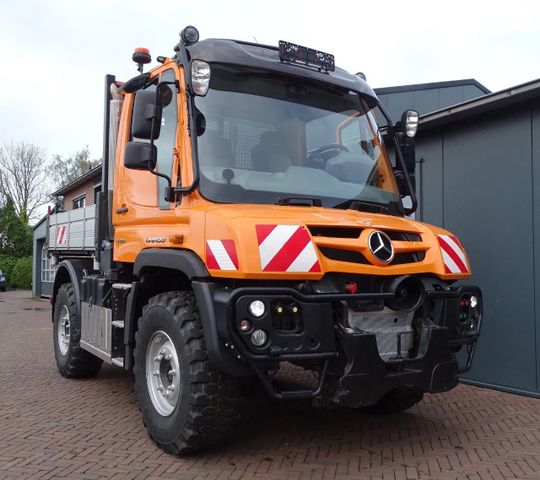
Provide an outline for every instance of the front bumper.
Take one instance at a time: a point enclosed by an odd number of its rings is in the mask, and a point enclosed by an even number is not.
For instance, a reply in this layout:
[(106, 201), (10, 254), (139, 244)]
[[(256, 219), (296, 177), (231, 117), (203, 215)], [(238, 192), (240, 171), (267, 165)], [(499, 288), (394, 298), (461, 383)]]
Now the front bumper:
[[(273, 288), (267, 287), (229, 289), (199, 284), (194, 291), (211, 299), (212, 306), (203, 308), (202, 314), (203, 322), (213, 319), (213, 325), (205, 325), (205, 336), (210, 330), (215, 331), (207, 341), (210, 356), (219, 367), (235, 375), (256, 374), (270, 395), (276, 398), (315, 398), (350, 406), (369, 405), (375, 403), (386, 393), (400, 386), (413, 386), (424, 392), (436, 393), (449, 390), (457, 384), (459, 375), (470, 368), (480, 328), (482, 313), (481, 291), (476, 287), (461, 287), (427, 291), (423, 305), (414, 315), (414, 345), (405, 352), (401, 351), (404, 332), (397, 332), (395, 356), (380, 358), (377, 333), (350, 327), (343, 315), (344, 308), (377, 308), (395, 296), (390, 293), (339, 294), (307, 295), (288, 287)], [(318, 384), (313, 388), (283, 389), (273, 378), (271, 372), (282, 362), (289, 362), (311, 368), (318, 373)], [(478, 299), (473, 328), (463, 327), (466, 322), (460, 320), (460, 301), (474, 296)], [(256, 299), (264, 302), (267, 311), (259, 318), (254, 318), (248, 311), (249, 304)], [(268, 338), (262, 346), (254, 346), (250, 337), (255, 329), (265, 330)], [(241, 321), (247, 319), (252, 327), (244, 333), (239, 327)], [(281, 312), (288, 312), (283, 322), (275, 315), (281, 306)], [(465, 353), (458, 354), (465, 346)]]

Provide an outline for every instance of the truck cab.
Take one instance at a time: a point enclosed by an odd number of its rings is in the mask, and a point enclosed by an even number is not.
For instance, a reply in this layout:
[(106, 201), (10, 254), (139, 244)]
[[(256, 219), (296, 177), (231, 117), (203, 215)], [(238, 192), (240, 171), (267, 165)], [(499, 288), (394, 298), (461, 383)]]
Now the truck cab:
[[(317, 406), (336, 405), (387, 412), (403, 411), (419, 402), (424, 392), (439, 393), (457, 386), (459, 374), (470, 368), (482, 318), (482, 296), (479, 287), (454, 283), (472, 275), (465, 250), (453, 233), (410, 219), (417, 205), (414, 189), (414, 136), (418, 122), (418, 112), (409, 111), (394, 125), (365, 79), (336, 67), (332, 55), (283, 41), (276, 47), (231, 40), (199, 40), (195, 27), (185, 28), (172, 58), (158, 57), (159, 65), (144, 74), (143, 65), (151, 60), (144, 48), (133, 54), (140, 74), (123, 84), (110, 75), (106, 79), (103, 180), (96, 211), (96, 227), (92, 247), (69, 250), (58, 245), (56, 232), (62, 228), (69, 241), (70, 225), (51, 217), (49, 249), (57, 264), (53, 301), (55, 353), (59, 371), (66, 377), (94, 375), (105, 361), (134, 371), (137, 397), (148, 431), (156, 443), (170, 453), (185, 453), (211, 447), (224, 439), (239, 416), (249, 385), (258, 384), (276, 399), (311, 398)], [(276, 372), (292, 364), (315, 374), (315, 384), (283, 384)]]

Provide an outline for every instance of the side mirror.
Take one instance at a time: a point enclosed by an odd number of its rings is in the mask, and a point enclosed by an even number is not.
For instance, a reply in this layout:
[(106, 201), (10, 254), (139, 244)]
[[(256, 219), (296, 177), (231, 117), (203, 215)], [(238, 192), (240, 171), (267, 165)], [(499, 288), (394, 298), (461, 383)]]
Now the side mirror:
[(136, 93), (133, 110), (132, 121), (132, 137), (148, 140), (154, 140), (159, 138), (163, 108), (171, 102), (173, 94), (169, 86), (164, 83), (160, 83), (157, 88), (152, 86), (144, 90), (141, 90)]
[(157, 90), (152, 86), (147, 89), (138, 91), (136, 94), (133, 108), (132, 121), (132, 137), (148, 140), (159, 138), (161, 124), (162, 110), (157, 102)]
[(126, 144), (124, 159), (125, 168), (139, 170), (149, 170), (153, 171), (155, 168), (157, 160), (157, 147), (150, 143), (133, 141)]

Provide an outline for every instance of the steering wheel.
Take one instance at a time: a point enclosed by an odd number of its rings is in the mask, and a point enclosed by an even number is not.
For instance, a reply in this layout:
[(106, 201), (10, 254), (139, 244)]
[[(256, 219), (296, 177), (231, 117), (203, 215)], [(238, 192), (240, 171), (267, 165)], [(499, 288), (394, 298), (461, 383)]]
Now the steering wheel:
[(324, 168), (327, 161), (337, 155), (342, 151), (347, 152), (351, 151), (345, 146), (341, 144), (334, 143), (321, 146), (310, 152), (307, 157), (307, 162), (306, 162), (308, 166), (313, 166), (316, 168)]

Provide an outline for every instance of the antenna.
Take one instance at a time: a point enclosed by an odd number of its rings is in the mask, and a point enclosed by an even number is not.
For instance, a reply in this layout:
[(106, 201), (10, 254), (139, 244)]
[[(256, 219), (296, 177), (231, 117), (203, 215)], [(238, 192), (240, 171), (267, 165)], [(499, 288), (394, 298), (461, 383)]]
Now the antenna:
[(253, 38), (255, 42), (255, 43), (259, 44), (259, 43), (255, 36), (253, 36)]

